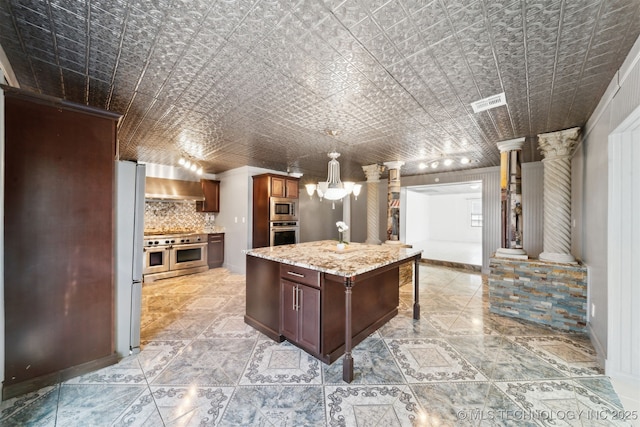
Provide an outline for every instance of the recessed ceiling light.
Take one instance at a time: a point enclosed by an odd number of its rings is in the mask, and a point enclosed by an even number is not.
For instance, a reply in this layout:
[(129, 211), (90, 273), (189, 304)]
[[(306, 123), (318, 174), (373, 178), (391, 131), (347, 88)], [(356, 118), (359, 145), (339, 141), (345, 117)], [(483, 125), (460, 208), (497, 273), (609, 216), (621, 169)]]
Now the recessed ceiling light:
[(419, 166), (420, 169), (424, 169), (428, 167), (427, 166), (425, 163), (420, 163)]
[(430, 166), (435, 169), (436, 168), (439, 166), (439, 162), (435, 161), (433, 162), (432, 162)]
[(445, 159), (444, 161), (444, 165), (446, 166), (450, 166), (453, 162), (453, 160), (449, 159)]
[(466, 157), (464, 157), (460, 159), (460, 163), (464, 164), (468, 164), (470, 161), (470, 159)]

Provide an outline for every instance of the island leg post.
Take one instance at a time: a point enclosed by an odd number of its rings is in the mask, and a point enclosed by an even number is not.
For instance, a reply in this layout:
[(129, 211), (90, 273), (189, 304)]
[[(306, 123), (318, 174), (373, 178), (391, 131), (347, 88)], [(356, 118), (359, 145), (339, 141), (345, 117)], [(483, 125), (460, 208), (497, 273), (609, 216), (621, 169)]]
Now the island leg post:
[(350, 278), (345, 278), (345, 352), (343, 362), (343, 380), (348, 383), (352, 382), (354, 375), (353, 368), (352, 345), (352, 283)]
[(419, 292), (419, 268), (420, 254), (414, 259), (414, 298), (413, 313), (413, 317), (416, 321), (420, 319), (420, 315)]

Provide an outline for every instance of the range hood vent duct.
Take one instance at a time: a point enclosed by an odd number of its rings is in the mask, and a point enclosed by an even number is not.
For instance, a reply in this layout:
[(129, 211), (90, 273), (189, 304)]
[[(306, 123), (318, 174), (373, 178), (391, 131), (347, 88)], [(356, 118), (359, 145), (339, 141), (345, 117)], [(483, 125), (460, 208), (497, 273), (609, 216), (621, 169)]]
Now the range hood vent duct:
[(177, 180), (152, 177), (146, 177), (145, 199), (167, 200), (204, 201), (204, 195), (201, 183), (198, 181), (193, 181)]

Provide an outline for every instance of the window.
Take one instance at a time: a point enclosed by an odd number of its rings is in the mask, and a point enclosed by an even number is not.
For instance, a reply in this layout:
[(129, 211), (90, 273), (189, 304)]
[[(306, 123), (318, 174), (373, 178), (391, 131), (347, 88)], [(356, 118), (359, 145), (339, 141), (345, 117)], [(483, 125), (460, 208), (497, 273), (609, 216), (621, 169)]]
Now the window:
[(471, 216), (471, 227), (483, 227), (482, 208), (482, 203), (481, 199), (470, 199), (471, 210), (470, 208)]

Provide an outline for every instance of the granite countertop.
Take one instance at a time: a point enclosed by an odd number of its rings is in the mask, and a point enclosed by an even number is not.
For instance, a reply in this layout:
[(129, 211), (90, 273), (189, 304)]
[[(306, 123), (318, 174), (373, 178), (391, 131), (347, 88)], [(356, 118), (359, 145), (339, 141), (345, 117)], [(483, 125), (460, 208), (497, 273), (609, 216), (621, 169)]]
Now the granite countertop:
[(297, 244), (251, 249), (244, 251), (248, 255), (258, 257), (286, 264), (294, 265), (344, 277), (351, 277), (371, 271), (389, 264), (411, 258), (421, 253), (423, 250), (391, 245), (372, 245), (357, 243), (349, 243), (343, 251), (336, 248), (337, 241), (327, 240)]

